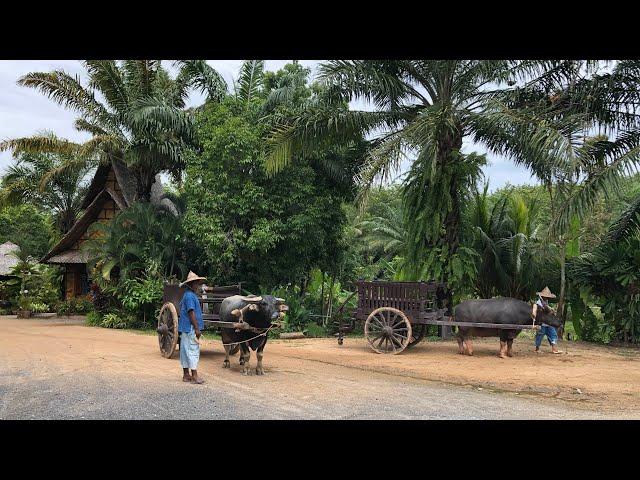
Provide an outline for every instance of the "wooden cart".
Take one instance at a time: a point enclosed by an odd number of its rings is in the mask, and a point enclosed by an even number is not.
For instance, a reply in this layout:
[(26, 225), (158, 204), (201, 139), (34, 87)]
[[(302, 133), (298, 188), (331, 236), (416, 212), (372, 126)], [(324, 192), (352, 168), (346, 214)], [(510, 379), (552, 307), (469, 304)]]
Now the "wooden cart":
[[(173, 284), (164, 286), (163, 295), (163, 304), (159, 312), (157, 329), (160, 351), (163, 357), (170, 358), (179, 346), (178, 321), (181, 299), (186, 289)], [(219, 311), (221, 302), (226, 298), (235, 295), (241, 295), (241, 283), (235, 285), (211, 287), (207, 287), (205, 294), (198, 294), (203, 312), (204, 330), (214, 330), (222, 328), (237, 328), (237, 323), (220, 321)], [(229, 354), (236, 354), (240, 345), (235, 345)]]
[(343, 345), (344, 334), (353, 330), (357, 321), (364, 321), (364, 334), (374, 352), (397, 354), (419, 343), (424, 337), (428, 325), (439, 325), (443, 327), (470, 326), (478, 328), (527, 329), (536, 328), (532, 325), (457, 322), (453, 321), (452, 294), (445, 284), (432, 281), (428, 282), (412, 282), (358, 281), (356, 293), (358, 297), (356, 310), (349, 324), (339, 323), (338, 344)]

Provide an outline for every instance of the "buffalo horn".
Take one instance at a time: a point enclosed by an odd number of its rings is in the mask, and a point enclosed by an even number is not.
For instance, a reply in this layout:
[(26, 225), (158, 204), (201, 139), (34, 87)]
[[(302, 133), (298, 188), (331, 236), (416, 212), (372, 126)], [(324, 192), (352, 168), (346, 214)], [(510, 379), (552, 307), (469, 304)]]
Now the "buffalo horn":
[(247, 302), (250, 303), (257, 303), (263, 300), (261, 296), (241, 296), (242, 300)]

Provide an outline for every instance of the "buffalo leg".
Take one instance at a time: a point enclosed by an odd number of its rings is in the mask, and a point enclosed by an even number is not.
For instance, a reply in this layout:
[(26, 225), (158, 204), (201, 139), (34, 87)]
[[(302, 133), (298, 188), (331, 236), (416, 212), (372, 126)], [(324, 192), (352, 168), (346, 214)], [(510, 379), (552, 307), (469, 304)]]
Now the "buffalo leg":
[(505, 352), (507, 344), (507, 342), (501, 339), (500, 342), (500, 350), (498, 356), (501, 358), (505, 358)]
[(243, 375), (250, 375), (252, 374), (249, 363), (250, 361), (250, 355), (251, 355), (249, 347), (245, 344), (243, 343), (241, 346), (241, 356), (244, 362), (242, 371)]
[(257, 358), (256, 375), (264, 375), (264, 371), (262, 363), (263, 357), (263, 352), (265, 345), (266, 341), (257, 349), (256, 354)]
[(512, 357), (513, 355), (512, 349), (513, 343), (513, 339), (508, 339), (507, 342), (507, 355), (508, 357)]
[(223, 368), (230, 368), (230, 361), (229, 359), (230, 353), (232, 346), (228, 345), (224, 345), (225, 353), (225, 358), (223, 364)]
[(462, 337), (458, 336), (457, 339), (457, 341), (459, 349), (459, 354), (461, 354), (461, 355), (465, 353), (465, 349), (464, 340)]
[(464, 341), (465, 349), (467, 355), (472, 356), (473, 354), (473, 346), (472, 341), (470, 338), (466, 338)]

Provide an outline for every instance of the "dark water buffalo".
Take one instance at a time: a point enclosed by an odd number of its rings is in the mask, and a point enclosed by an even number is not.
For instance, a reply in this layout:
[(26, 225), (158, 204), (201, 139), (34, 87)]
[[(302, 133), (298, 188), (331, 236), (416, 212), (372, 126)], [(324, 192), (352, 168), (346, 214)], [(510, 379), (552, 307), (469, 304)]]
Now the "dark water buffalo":
[[(455, 321), (464, 322), (482, 323), (532, 325), (532, 304), (513, 298), (494, 298), (492, 299), (468, 300), (457, 305), (454, 314)], [(457, 339), (460, 354), (473, 355), (473, 347), (470, 337), (476, 336), (481, 337), (490, 337), (495, 336), (500, 338), (500, 358), (511, 357), (513, 340), (522, 330), (516, 329), (508, 329), (472, 327), (458, 327)], [(557, 328), (561, 327), (561, 321), (549, 307), (544, 308), (536, 307), (536, 326), (544, 323)]]
[(227, 298), (222, 301), (220, 309), (220, 321), (241, 323), (245, 327), (241, 329), (221, 329), (222, 340), (224, 344), (233, 344), (224, 346), (226, 355), (223, 365), (224, 368), (230, 368), (229, 354), (235, 343), (240, 341), (240, 363), (243, 367), (243, 374), (247, 375), (251, 374), (249, 363), (251, 350), (256, 351), (257, 360), (256, 375), (264, 375), (264, 370), (262, 365), (263, 351), (267, 341), (267, 335), (257, 336), (271, 327), (273, 321), (284, 316), (284, 312), (289, 308), (284, 304), (284, 300), (270, 295), (256, 296), (246, 296), (236, 295)]

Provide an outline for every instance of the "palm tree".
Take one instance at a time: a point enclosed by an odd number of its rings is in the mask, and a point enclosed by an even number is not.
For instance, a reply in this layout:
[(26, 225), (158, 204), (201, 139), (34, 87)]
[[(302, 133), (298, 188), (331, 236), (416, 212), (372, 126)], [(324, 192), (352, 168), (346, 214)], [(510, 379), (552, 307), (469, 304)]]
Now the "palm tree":
[[(53, 176), (49, 172), (56, 170), (67, 163), (73, 162), (74, 158), (70, 156), (56, 153), (20, 153), (14, 163), (8, 167), (2, 179), (2, 187), (0, 191), (0, 197), (5, 204), (18, 205), (27, 202), (39, 208), (44, 208), (52, 213), (58, 230), (62, 234), (66, 233), (74, 224), (81, 209), (81, 205), (86, 189), (85, 181), (90, 169), (86, 164), (74, 164), (73, 168), (66, 169), (60, 174)], [(52, 134), (45, 134), (55, 142), (60, 140)]]
[(93, 162), (123, 162), (136, 180), (136, 200), (149, 201), (153, 182), (159, 172), (168, 172), (177, 178), (184, 165), (184, 153), (187, 147), (194, 144), (194, 129), (192, 115), (184, 110), (186, 96), (193, 88), (207, 93), (210, 100), (217, 101), (226, 95), (226, 84), (220, 75), (202, 60), (178, 61), (179, 74), (172, 79), (158, 60), (86, 60), (84, 64), (89, 80), (87, 86), (83, 86), (78, 78), (61, 71), (29, 73), (18, 80), (18, 84), (39, 90), (54, 101), (80, 114), (75, 123), (76, 130), (90, 133), (92, 137), (78, 150), (72, 142), (42, 136), (14, 139), (0, 143), (0, 149), (12, 149), (16, 152), (55, 152), (63, 154), (79, 154), (56, 170), (56, 174), (68, 168)]
[[(404, 192), (408, 252), (408, 260), (419, 270), (426, 251), (434, 246), (442, 248), (448, 264), (459, 248), (461, 225), (461, 194), (470, 183), (470, 178), (477, 175), (477, 156), (471, 158), (461, 152), (465, 140), (473, 139), (494, 152), (509, 155), (518, 162), (528, 165), (547, 158), (558, 146), (558, 131), (536, 120), (535, 113), (510, 109), (499, 97), (506, 91), (517, 88), (517, 84), (550, 72), (557, 76), (565, 76), (565, 62), (509, 61), (358, 60), (354, 61), (331, 61), (320, 66), (320, 79), (333, 99), (348, 100), (362, 99), (373, 104), (374, 111), (337, 110), (326, 108), (326, 104), (313, 105), (304, 112), (285, 121), (273, 131), (271, 139), (272, 149), (266, 165), (274, 173), (291, 163), (294, 153), (309, 154), (331, 142), (346, 144), (360, 136), (374, 137), (363, 167), (358, 177), (365, 193), (377, 178), (384, 180), (408, 158), (411, 165)], [(443, 275), (445, 281), (451, 271), (445, 269)], [(524, 142), (531, 137), (536, 141)]]
[(379, 215), (369, 216), (357, 224), (358, 230), (362, 232), (362, 238), (368, 250), (375, 251), (379, 251), (390, 260), (397, 256), (403, 255), (406, 247), (406, 235), (405, 226), (403, 220), (403, 214), (400, 202), (396, 202), (395, 204), (387, 203), (380, 205), (381, 211)]
[[(527, 152), (528, 160), (533, 172), (548, 189), (554, 215), (546, 236), (559, 246), (560, 278), (559, 313), (564, 316), (566, 285), (566, 261), (568, 254), (576, 254), (576, 232), (583, 217), (591, 211), (601, 195), (610, 196), (618, 190), (622, 176), (640, 166), (640, 117), (635, 112), (640, 103), (640, 61), (618, 61), (609, 72), (599, 73), (600, 62), (569, 61), (567, 65), (567, 74), (562, 76), (547, 76), (503, 96), (502, 100), (511, 108), (530, 111), (556, 131), (555, 147), (547, 152)], [(512, 134), (512, 142), (519, 143), (518, 139)], [(616, 136), (611, 141), (604, 134)], [(543, 140), (533, 137), (532, 143)]]
[(82, 248), (89, 254), (88, 270), (97, 272), (102, 279), (107, 282), (111, 281), (113, 272), (116, 271), (121, 279), (146, 278), (160, 277), (166, 279), (179, 275), (184, 275), (186, 267), (180, 258), (180, 250), (179, 246), (181, 227), (179, 218), (159, 206), (139, 202), (119, 213), (110, 224), (105, 224), (97, 222), (90, 227), (91, 239), (86, 241)]
[(478, 273), (475, 284), (475, 291), (481, 298), (490, 298), (496, 295), (500, 295), (528, 300), (535, 291), (541, 263), (538, 258), (542, 256), (538, 238), (538, 230), (535, 224), (537, 213), (535, 200), (527, 202), (520, 196), (512, 192), (503, 194), (491, 207), (487, 193), (489, 184), (485, 184), (483, 193), (476, 191), (469, 220), (473, 237), (473, 247), (478, 254)]
[(508, 237), (507, 214), (508, 195), (504, 195), (491, 207), (488, 192), (489, 185), (487, 181), (481, 193), (476, 189), (471, 206), (471, 213), (468, 221), (472, 231), (473, 247), (478, 254), (478, 271), (474, 291), (482, 298), (492, 298), (507, 281), (507, 276), (501, 260), (499, 240)]
[[(640, 60), (624, 60), (616, 63), (610, 72), (598, 73), (588, 78), (580, 78), (570, 85), (561, 85), (557, 87), (558, 101), (583, 116), (582, 142), (578, 144), (573, 159), (573, 178), (578, 177), (580, 181), (572, 188), (566, 192), (554, 221), (554, 229), (564, 230), (574, 217), (581, 218), (589, 212), (602, 194), (612, 197), (619, 188), (620, 182), (624, 175), (637, 172), (640, 165), (640, 116), (637, 111), (640, 106)], [(636, 214), (640, 214), (640, 201), (630, 203), (637, 206), (637, 210), (628, 210), (625, 222), (631, 229), (640, 225), (636, 219)], [(593, 136), (593, 130), (601, 134)]]

